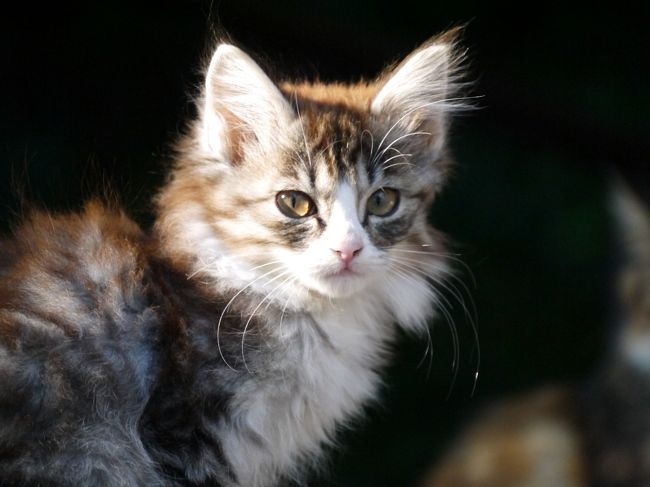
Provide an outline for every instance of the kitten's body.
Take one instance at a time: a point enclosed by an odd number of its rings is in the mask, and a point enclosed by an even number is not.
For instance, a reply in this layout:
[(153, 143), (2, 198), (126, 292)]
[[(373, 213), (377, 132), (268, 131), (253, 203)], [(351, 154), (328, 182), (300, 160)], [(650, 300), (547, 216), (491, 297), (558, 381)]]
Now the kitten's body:
[(521, 397), (502, 401), (477, 418), (461, 436), (452, 449), (433, 470), (423, 485), (430, 487), (582, 487), (591, 486), (614, 487), (646, 486), (650, 484), (650, 209), (627, 188), (620, 186), (615, 191), (615, 213), (619, 229), (623, 258), (618, 281), (621, 317), (614, 346), (593, 376), (583, 385), (571, 387), (547, 387)]
[[(439, 237), (426, 223), (427, 211), (446, 170), (444, 143), (452, 62), (450, 38), (442, 38), (415, 52), (393, 71), (374, 82), (357, 86), (281, 85), (282, 93), (246, 55), (228, 44), (218, 47), (208, 70), (200, 118), (179, 146), (177, 165), (159, 196), (156, 229), (148, 236), (120, 212), (91, 202), (80, 215), (56, 216), (35, 213), (2, 248), (0, 274), (0, 482), (11, 484), (84, 485), (190, 485), (267, 486), (284, 477), (297, 476), (343, 423), (375, 397), (397, 321), (408, 330), (420, 330), (432, 316), (436, 298), (427, 279), (439, 280), (447, 273)], [(306, 200), (312, 213), (291, 216)], [(284, 192), (293, 207), (281, 206)]]

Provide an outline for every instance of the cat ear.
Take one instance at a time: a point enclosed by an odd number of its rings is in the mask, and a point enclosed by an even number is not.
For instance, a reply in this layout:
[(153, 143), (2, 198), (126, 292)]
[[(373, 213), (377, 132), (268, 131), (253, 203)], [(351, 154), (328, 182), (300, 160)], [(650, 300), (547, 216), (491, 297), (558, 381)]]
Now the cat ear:
[(277, 87), (254, 61), (239, 48), (228, 44), (220, 44), (216, 50), (212, 58), (206, 75), (202, 116), (202, 143), (204, 148), (218, 156), (234, 164), (238, 163), (247, 149), (253, 146), (257, 149), (269, 148), (292, 120), (292, 109)]
[(444, 145), (449, 113), (463, 107), (461, 103), (452, 99), (457, 88), (457, 81), (459, 58), (454, 47), (454, 41), (458, 31), (452, 31), (429, 41), (417, 49), (398, 65), (379, 78), (380, 89), (371, 103), (370, 112), (389, 125), (399, 127), (401, 132), (422, 133), (411, 139), (425, 142), (426, 146), (438, 156)]

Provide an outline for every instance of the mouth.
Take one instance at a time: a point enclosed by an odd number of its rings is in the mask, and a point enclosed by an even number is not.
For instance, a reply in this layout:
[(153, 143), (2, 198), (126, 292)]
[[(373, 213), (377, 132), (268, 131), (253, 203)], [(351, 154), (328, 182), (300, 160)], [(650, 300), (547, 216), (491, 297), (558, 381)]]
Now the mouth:
[(324, 274), (325, 279), (333, 279), (350, 278), (361, 275), (359, 273), (347, 267), (342, 268), (335, 271)]
[(313, 277), (316, 279), (312, 282), (314, 289), (323, 295), (336, 298), (343, 297), (348, 297), (364, 288), (368, 283), (366, 273), (355, 268), (352, 269), (346, 266), (342, 266), (335, 268), (324, 269)]

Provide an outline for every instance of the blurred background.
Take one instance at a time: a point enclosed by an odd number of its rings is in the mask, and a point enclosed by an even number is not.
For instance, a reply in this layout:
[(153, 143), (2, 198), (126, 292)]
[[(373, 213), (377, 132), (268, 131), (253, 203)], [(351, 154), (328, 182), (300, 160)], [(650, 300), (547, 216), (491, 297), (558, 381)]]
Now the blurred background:
[(434, 323), (432, 354), (421, 340), (402, 337), (394, 365), (388, 371), (382, 406), (371, 409), (366, 419), (342, 435), (325, 477), (313, 479), (308, 485), (359, 486), (413, 486), (471, 416), (489, 401), (548, 383), (578, 383), (587, 378), (605, 352), (613, 326), (615, 257), (608, 207), (608, 191), (615, 171), (624, 176), (646, 198), (650, 197), (650, 121), (649, 2), (628, 3), (613, 10), (586, 5), (533, 3), (517, 9), (491, 2), (406, 0), (400, 1), (260, 2), (224, 1), (159, 3), (154, 7), (124, 2), (91, 2), (75, 7), (52, 3), (47, 7), (26, 5), (0, 19), (0, 228), (6, 232), (20, 212), (20, 197), (56, 209), (74, 209), (101, 187), (110, 184), (134, 217), (145, 226), (151, 223), (148, 201), (163, 180), (170, 157), (170, 145), (194, 113), (192, 98), (201, 82), (200, 66), (217, 32), (224, 32), (279, 73), (330, 80), (372, 76), (437, 32), (467, 22), (462, 45), (468, 49), (468, 76), (481, 108), (456, 120), (451, 144), (459, 165), (431, 215), (435, 225), (453, 238), (455, 249), (472, 273), (458, 269), (475, 305), (481, 352), (478, 384), (474, 384), (478, 354), (470, 322), (458, 303), (452, 312), (460, 343), (458, 369), (454, 374), (452, 334), (444, 321)]

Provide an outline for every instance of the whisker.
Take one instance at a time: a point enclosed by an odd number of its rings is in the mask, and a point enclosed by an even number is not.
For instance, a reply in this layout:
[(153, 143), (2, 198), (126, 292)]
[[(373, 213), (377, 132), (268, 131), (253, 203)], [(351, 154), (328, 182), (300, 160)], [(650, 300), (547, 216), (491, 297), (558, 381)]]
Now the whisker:
[(457, 263), (462, 266), (465, 271), (469, 274), (472, 279), (473, 285), (476, 286), (476, 280), (472, 270), (463, 260), (458, 257), (462, 254), (455, 253), (441, 252), (431, 251), (413, 250), (405, 249), (395, 246), (397, 247), (385, 247), (381, 250), (387, 250), (397, 252), (427, 255), (444, 258)]
[(238, 296), (255, 283), (269, 275), (274, 273), (283, 269), (282, 265), (277, 267), (273, 269), (258, 277), (242, 288), (230, 299), (222, 311), (217, 324), (216, 337), (217, 342), (217, 346), (220, 357), (223, 361), (231, 370), (236, 371), (236, 369), (231, 366), (225, 358), (221, 349), (220, 336), (221, 323), (227, 310)]
[(216, 262), (217, 262), (220, 257), (220, 256), (213, 258), (209, 263), (202, 266), (193, 272), (187, 275), (185, 279), (190, 280), (193, 278), (198, 274), (210, 267)]
[[(283, 326), (285, 313), (290, 300), (295, 294), (295, 292), (290, 292), (282, 308), (278, 329), (278, 333), (281, 338), (284, 338), (283, 331)], [(293, 283), (297, 281), (298, 278), (294, 276), (285, 286), (290, 287)], [(286, 385), (286, 378), (284, 369), (281, 369), (282, 380)]]
[(420, 368), (428, 356), (429, 359), (428, 362), (426, 378), (429, 380), (433, 364), (433, 342), (430, 331), (428, 325), (425, 329), (427, 336), (427, 345), (422, 357), (416, 368)]
[[(381, 140), (378, 146), (377, 151), (379, 151), (388, 136), (399, 124), (403, 120), (415, 111), (416, 111), (429, 106), (440, 105), (451, 102), (458, 101), (465, 101), (474, 98), (480, 98), (478, 97), (455, 97), (453, 98), (447, 98), (442, 100), (438, 100), (422, 104), (411, 109), (406, 111), (389, 129)], [(461, 108), (461, 105), (449, 105), (448, 108)]]
[[(435, 285), (439, 286), (448, 292), (461, 304), (464, 314), (471, 326), (477, 357), (472, 390), (471, 393), (473, 395), (477, 384), (480, 367), (481, 357), (477, 326), (474, 317), (467, 306), (461, 292), (450, 282), (446, 283), (429, 274), (423, 269), (414, 265), (412, 262), (417, 263), (422, 263), (414, 259), (402, 258), (394, 256), (389, 256), (390, 261), (393, 266), (391, 270), (405, 277), (406, 272), (411, 279), (415, 279), (412, 275), (420, 275), (429, 280)], [(448, 308), (452, 308), (451, 304), (443, 294), (437, 293), (436, 298), (439, 308), (449, 327), (453, 347), (452, 364), (452, 379), (448, 393), (447, 400), (450, 396), (457, 379), (460, 366), (460, 342), (459, 335)], [(472, 310), (476, 313), (474, 302), (468, 290), (462, 281), (459, 281), (466, 291), (472, 305)], [(448, 271), (445, 273), (454, 278), (459, 279), (452, 273)], [(395, 266), (400, 270), (396, 271)], [(426, 357), (426, 353), (422, 360)]]
[[(409, 159), (407, 158), (413, 155), (411, 154), (404, 154), (400, 152), (399, 154), (392, 156), (384, 161), (382, 163), (382, 170), (386, 171), (385, 170), (393, 166), (394, 165), (386, 166), (387, 163), (396, 158), (402, 158)], [(404, 162), (404, 164), (408, 164), (412, 166), (416, 166), (412, 163), (406, 162)]]
[[(220, 259), (224, 257), (233, 257), (231, 256), (240, 257), (252, 255), (257, 256), (264, 255), (265, 250), (261, 249), (254, 252), (229, 252), (226, 254), (222, 254), (212, 257), (208, 263), (200, 267), (191, 273), (186, 276), (187, 280), (191, 279), (211, 266)], [(266, 254), (270, 254), (272, 252), (266, 251)], [(256, 267), (250, 270), (256, 269)]]
[[(463, 309), (464, 315), (470, 325), (472, 332), (474, 341), (475, 349), (477, 355), (474, 382), (471, 394), (473, 394), (477, 384), (478, 373), (480, 368), (481, 356), (480, 343), (478, 335), (478, 316), (475, 304), (471, 294), (463, 282), (454, 273), (448, 273), (449, 276), (457, 280), (464, 289), (471, 304), (471, 313), (461, 293), (452, 282), (443, 282), (429, 275), (422, 270), (406, 262), (400, 261), (393, 256), (394, 261), (400, 265), (405, 265), (426, 277), (433, 280), (433, 282), (448, 291), (459, 303)], [(451, 304), (445, 299), (449, 305), (451, 308)]]
[(435, 251), (415, 250), (405, 249), (398, 246), (392, 247), (385, 247), (381, 249), (388, 250), (399, 251), (409, 253), (432, 255), (442, 257), (450, 257), (459, 256), (460, 254), (455, 253)]
[[(249, 326), (254, 316), (264, 302), (277, 290), (288, 280), (292, 278), (291, 274), (288, 278), (277, 286), (263, 298), (255, 308), (251, 314), (246, 322), (242, 333), (241, 344), (241, 353), (242, 359), (244, 366), (250, 375), (253, 375), (247, 364), (245, 357), (245, 337)], [(269, 280), (267, 284), (269, 284), (282, 277), (293, 272), (290, 270), (285, 270), (285, 271), (276, 276)]]
[[(438, 307), (444, 317), (451, 335), (453, 352), (452, 357), (452, 379), (450, 384), (450, 388), (448, 392), (447, 399), (450, 395), (457, 378), (459, 367), (459, 358), (460, 344), (458, 334), (452, 316), (443, 302), (438, 302)], [(405, 279), (416, 281), (415, 278), (403, 270), (402, 271), (392, 268), (391, 272)]]
[(438, 102), (429, 102), (416, 107), (415, 107), (405, 112), (389, 129), (381, 140), (378, 146), (377, 151), (379, 151), (389, 134), (396, 128), (398, 124), (413, 112), (427, 106), (433, 105)]
[(395, 163), (388, 166), (382, 167), (382, 168), (384, 171), (393, 167), (404, 165), (410, 166), (411, 167), (415, 167), (415, 165), (411, 163), (407, 162), (404, 162), (400, 163)]
[(452, 97), (425, 103), (412, 108), (403, 113), (401, 117), (394, 122), (381, 140), (376, 151), (379, 151), (387, 138), (398, 125), (407, 117), (416, 111), (424, 108), (438, 105), (449, 110), (454, 109), (459, 110), (467, 107), (462, 104), (453, 102), (465, 102), (477, 98), (481, 98), (481, 96), (474, 96), (470, 97)]
[[(456, 273), (444, 268), (434, 267), (434, 269), (440, 272), (460, 286), (465, 295), (468, 299), (471, 307), (471, 314), (469, 311), (463, 300), (465, 315), (469, 320), (476, 338), (476, 344), (477, 348), (480, 348), (478, 342), (478, 313), (474, 299), (470, 290), (463, 280), (458, 277)], [(461, 264), (471, 277), (474, 285), (476, 288), (476, 280), (470, 268), (461, 260), (448, 255), (448, 259)], [(390, 258), (398, 259), (416, 264), (421, 264), (421, 261), (416, 259), (404, 256), (390, 256)], [(462, 295), (461, 291), (457, 289), (453, 283), (448, 281), (449, 285), (453, 287), (458, 293), (458, 295)], [(462, 300), (457, 296), (455, 296), (460, 302)], [(425, 265), (429, 266), (432, 264), (428, 263)], [(480, 350), (478, 354), (480, 357)]]
[[(289, 302), (295, 293), (291, 293), (287, 298), (281, 312), (281, 314), (279, 326), (280, 335), (282, 336), (282, 332), (283, 322), (286, 310)], [(294, 277), (287, 285), (287, 286), (291, 286), (297, 279), (297, 277)]]
[[(426, 277), (433, 279), (453, 295), (463, 306), (466, 316), (473, 321), (473, 319), (466, 306), (461, 292), (456, 287), (454, 283), (448, 282), (449, 287), (442, 281), (436, 279), (430, 275), (423, 269), (414, 264), (422, 264), (422, 262), (415, 259), (413, 259), (402, 257), (391, 256), (390, 259), (397, 261), (412, 268)], [(472, 303), (473, 310), (476, 311), (474, 303), (468, 288), (461, 279), (452, 272), (445, 268), (433, 267), (435, 271), (443, 273), (447, 277), (455, 280), (463, 289)]]
[(418, 131), (417, 132), (413, 132), (405, 134), (393, 140), (387, 147), (377, 154), (373, 160), (373, 161), (380, 158), (387, 150), (391, 149), (394, 144), (408, 137), (419, 135), (426, 135), (430, 136), (432, 134), (428, 132)]
[[(426, 278), (429, 279), (447, 291), (455, 297), (463, 307), (466, 311), (467, 309), (461, 296), (456, 294), (442, 281), (432, 276), (423, 270), (409, 264), (403, 263), (404, 262), (393, 261), (393, 263), (399, 266), (404, 270), (408, 270), (417, 273)], [(438, 297), (444, 300), (447, 305), (451, 308), (453, 307), (447, 298), (443, 294), (439, 294)]]

